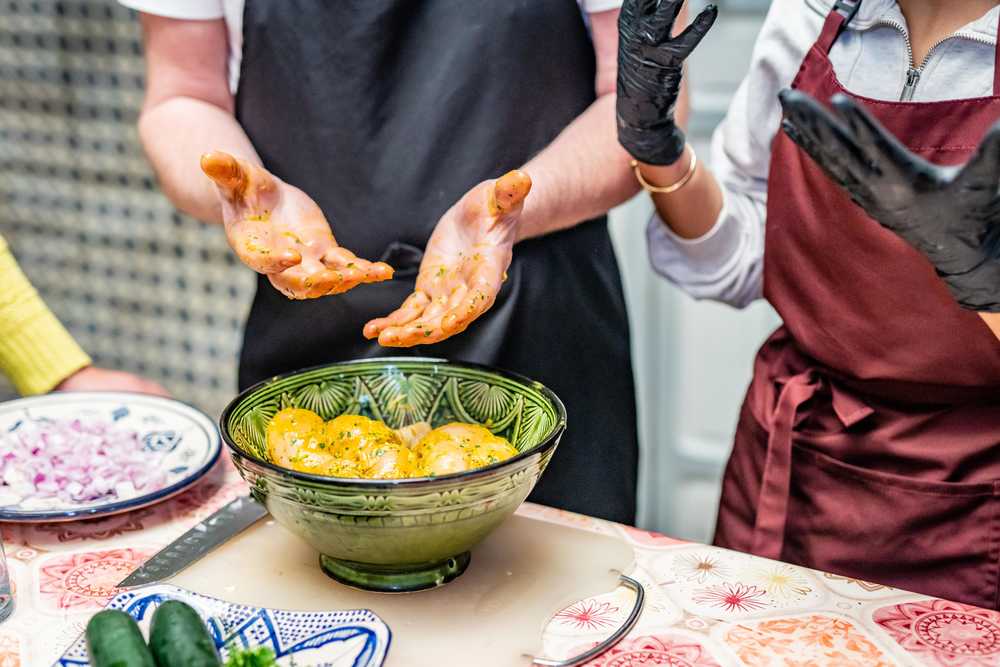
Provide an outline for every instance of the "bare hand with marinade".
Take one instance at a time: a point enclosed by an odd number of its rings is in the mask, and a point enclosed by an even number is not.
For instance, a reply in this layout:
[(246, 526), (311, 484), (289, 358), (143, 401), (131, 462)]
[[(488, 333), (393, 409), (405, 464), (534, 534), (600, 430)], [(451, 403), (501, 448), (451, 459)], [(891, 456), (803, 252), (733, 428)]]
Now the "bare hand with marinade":
[(986, 134), (974, 156), (964, 165), (939, 167), (912, 153), (859, 105), (845, 95), (836, 95), (831, 101), (833, 112), (802, 92), (787, 89), (779, 95), (784, 112), (782, 129), (799, 146), (876, 221), (925, 254), (958, 303), (964, 308), (984, 312), (1000, 312), (1000, 123), (993, 126)]
[(201, 168), (217, 187), (220, 197), (227, 240), (241, 261), (256, 272), (267, 275), (272, 285), (291, 299), (307, 299), (345, 292), (360, 284), (383, 281), (392, 277), (393, 269), (383, 262), (370, 263), (338, 245), (329, 225), (318, 205), (305, 193), (273, 176), (265, 169), (222, 152), (212, 152), (201, 157)]
[(509, 266), (523, 202), (531, 187), (531, 179), (521, 171), (511, 171), (495, 181), (486, 181), (474, 187), (440, 219), (426, 247), (414, 293), (407, 298), (400, 308), (386, 317), (373, 320), (364, 327), (364, 335), (369, 339), (377, 337), (380, 344), (389, 347), (407, 347), (438, 342), (463, 331), (493, 305)]

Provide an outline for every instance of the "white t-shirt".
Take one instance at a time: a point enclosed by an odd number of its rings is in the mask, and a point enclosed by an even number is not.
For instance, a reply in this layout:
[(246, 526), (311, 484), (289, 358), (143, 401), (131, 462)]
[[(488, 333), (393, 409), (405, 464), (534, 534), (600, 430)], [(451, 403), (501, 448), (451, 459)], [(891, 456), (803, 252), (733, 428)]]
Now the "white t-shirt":
[[(245, 0), (119, 0), (120, 4), (142, 12), (170, 18), (193, 20), (211, 20), (224, 18), (229, 36), (229, 59), (228, 70), (231, 91), (235, 94), (238, 84), (242, 53), (242, 23)], [(624, 0), (576, 0), (585, 13), (595, 13), (619, 8)]]

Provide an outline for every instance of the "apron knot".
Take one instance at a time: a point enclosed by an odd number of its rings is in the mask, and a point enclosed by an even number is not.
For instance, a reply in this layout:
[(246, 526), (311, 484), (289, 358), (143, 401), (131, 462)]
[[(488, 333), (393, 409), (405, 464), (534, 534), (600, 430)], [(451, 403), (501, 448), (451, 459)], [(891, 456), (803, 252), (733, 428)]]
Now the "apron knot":
[(830, 390), (832, 407), (838, 418), (845, 427), (851, 427), (872, 414), (874, 410), (855, 396), (840, 388), (816, 368), (808, 368), (794, 375), (777, 378), (782, 387), (768, 424), (769, 437), (757, 508), (751, 551), (756, 555), (779, 560), (783, 546), (789, 496), (792, 461), (792, 440), (799, 408), (824, 387)]

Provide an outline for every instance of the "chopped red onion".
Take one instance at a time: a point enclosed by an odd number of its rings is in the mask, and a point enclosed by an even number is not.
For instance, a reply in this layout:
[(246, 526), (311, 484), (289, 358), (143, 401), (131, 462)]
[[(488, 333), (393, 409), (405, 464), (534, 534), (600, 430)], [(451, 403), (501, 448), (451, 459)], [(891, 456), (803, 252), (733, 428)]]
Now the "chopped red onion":
[(28, 501), (56, 501), (67, 504), (78, 504), (101, 500), (121, 500), (164, 487), (167, 481), (161, 462), (162, 454), (146, 451), (136, 432), (118, 427), (113, 422), (73, 419), (32, 422), (25, 422), (17, 430), (0, 436), (0, 504), (13, 504)]

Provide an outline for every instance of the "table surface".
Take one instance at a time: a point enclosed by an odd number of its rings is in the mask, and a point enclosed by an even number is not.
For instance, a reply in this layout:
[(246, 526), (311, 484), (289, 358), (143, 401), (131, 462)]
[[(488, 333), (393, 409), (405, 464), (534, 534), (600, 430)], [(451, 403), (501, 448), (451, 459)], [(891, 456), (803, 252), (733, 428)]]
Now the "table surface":
[[(592, 667), (774, 665), (880, 665), (960, 666), (1000, 665), (1000, 613), (703, 545), (683, 542), (655, 533), (527, 503), (517, 511), (524, 516), (618, 537), (632, 545), (636, 556), (635, 578), (644, 584), (647, 602), (643, 613), (631, 634), (607, 653), (588, 664)], [(117, 583), (144, 560), (247, 488), (228, 463), (220, 463), (202, 482), (180, 496), (150, 508), (97, 520), (52, 524), (5, 524), (1, 528), (15, 591), (15, 613), (0, 626), (0, 667), (48, 667), (82, 631), (89, 617), (111, 598)], [(573, 604), (557, 613), (548, 624), (542, 641), (546, 657), (561, 658), (578, 654), (601, 640), (622, 623), (633, 603), (633, 593), (624, 588)]]

